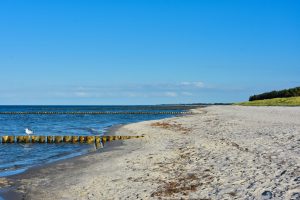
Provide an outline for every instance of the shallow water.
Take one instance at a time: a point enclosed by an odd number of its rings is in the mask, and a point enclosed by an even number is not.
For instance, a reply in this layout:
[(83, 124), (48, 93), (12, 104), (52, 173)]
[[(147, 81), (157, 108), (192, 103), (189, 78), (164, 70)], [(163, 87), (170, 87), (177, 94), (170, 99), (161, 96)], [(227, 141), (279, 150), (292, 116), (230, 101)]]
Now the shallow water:
[[(148, 114), (144, 115), (126, 114), (101, 115), (83, 114), (66, 114), (44, 115), (27, 114), (23, 115), (15, 114), (0, 114), (0, 136), (7, 135), (25, 135), (25, 128), (33, 129), (35, 135), (99, 135), (104, 134), (106, 129), (114, 125), (123, 124), (147, 120), (159, 119), (173, 116), (169, 114)], [(63, 159), (80, 155), (89, 151), (95, 150), (94, 145), (80, 144), (0, 144), (0, 177), (7, 176), (23, 172), (30, 167)], [(140, 111), (149, 112), (156, 112), (173, 111), (178, 112), (183, 111), (189, 107), (175, 106), (0, 106), (0, 112), (136, 112)]]

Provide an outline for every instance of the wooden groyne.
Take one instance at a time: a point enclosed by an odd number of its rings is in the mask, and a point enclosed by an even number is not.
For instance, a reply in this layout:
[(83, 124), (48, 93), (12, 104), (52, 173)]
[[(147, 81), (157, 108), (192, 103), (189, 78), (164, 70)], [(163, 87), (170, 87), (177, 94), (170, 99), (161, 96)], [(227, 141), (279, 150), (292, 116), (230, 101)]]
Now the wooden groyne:
[(190, 112), (184, 112), (186, 111), (180, 112), (173, 112), (168, 111), (164, 112), (146, 112), (143, 111), (139, 112), (0, 112), (0, 115), (40, 115), (112, 115), (116, 114), (120, 115), (123, 114), (136, 115), (134, 114), (143, 115), (155, 115), (168, 114), (172, 115), (187, 114), (193, 114)]
[(74, 143), (72, 144), (81, 143), (86, 143), (90, 144), (97, 143), (104, 143), (109, 141), (120, 140), (124, 140), (136, 138), (141, 138), (145, 136), (69, 136), (71, 135), (65, 136), (42, 136), (34, 135), (30, 136), (26, 135), (27, 136), (1, 136), (1, 143), (5, 144), (6, 143), (11, 143), (9, 144), (18, 143)]

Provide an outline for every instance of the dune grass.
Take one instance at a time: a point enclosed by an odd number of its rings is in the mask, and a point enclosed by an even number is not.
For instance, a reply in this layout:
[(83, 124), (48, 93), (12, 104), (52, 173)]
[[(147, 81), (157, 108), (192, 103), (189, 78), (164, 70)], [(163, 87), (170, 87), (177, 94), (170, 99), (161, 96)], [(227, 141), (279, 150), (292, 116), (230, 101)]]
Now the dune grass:
[(300, 106), (300, 97), (291, 97), (287, 98), (278, 98), (270, 99), (260, 100), (252, 101), (237, 103), (234, 105), (252, 106)]

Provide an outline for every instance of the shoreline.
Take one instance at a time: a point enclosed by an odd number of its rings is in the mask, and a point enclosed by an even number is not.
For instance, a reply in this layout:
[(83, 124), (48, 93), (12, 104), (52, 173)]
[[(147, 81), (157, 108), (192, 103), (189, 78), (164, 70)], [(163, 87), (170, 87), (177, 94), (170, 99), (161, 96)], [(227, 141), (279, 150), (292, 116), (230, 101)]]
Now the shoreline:
[(146, 135), (142, 138), (122, 141), (122, 145), (118, 145), (111, 151), (90, 154), (44, 168), (32, 171), (31, 176), (20, 178), (14, 188), (25, 199), (130, 199), (233, 199), (265, 199), (269, 198), (282, 199), (291, 199), (300, 197), (300, 145), (300, 107), (253, 107), (231, 106), (211, 106), (193, 110), (194, 114), (157, 120), (147, 121), (124, 125), (115, 130), (117, 134)]
[[(24, 171), (20, 173), (15, 174), (3, 177), (0, 177), (0, 200), (3, 198), (7, 200), (23, 199), (27, 197), (14, 189), (23, 185), (19, 183), (19, 180), (25, 179), (29, 179), (35, 175), (33, 174), (40, 171), (44, 171), (44, 169), (49, 169), (58, 165), (62, 165), (66, 164), (69, 165), (75, 164), (79, 166), (78, 161), (88, 156), (95, 154), (100, 154), (104, 152), (109, 152), (113, 151), (119, 147), (122, 147), (124, 141), (120, 140), (106, 142), (105, 147), (91, 151), (75, 156), (63, 159), (40, 165), (30, 167)], [(120, 135), (128, 135), (128, 131), (121, 128), (131, 123), (127, 124), (121, 124), (113, 125), (109, 127), (104, 131), (106, 136), (112, 135), (116, 135), (117, 132), (123, 131), (123, 134), (117, 134)], [(11, 185), (7, 187), (1, 188), (1, 184), (6, 185)], [(196, 109), (194, 108), (186, 110), (188, 112), (191, 110)], [(175, 117), (177, 116), (171, 116), (173, 117), (163, 118), (166, 119)], [(186, 114), (180, 114), (180, 116), (184, 116)], [(143, 122), (148, 122), (146, 121), (140, 121)], [(198, 106), (201, 107), (203, 106)], [(154, 120), (149, 120), (152, 121)], [(135, 122), (138, 123), (140, 122)]]
[[(14, 185), (3, 189), (2, 190), (0, 186), (0, 200), (3, 198), (6, 200), (11, 200), (20, 199), (24, 198), (24, 196), (13, 189), (20, 186), (18, 182), (19, 179), (29, 178), (34, 175), (33, 174), (34, 172), (43, 170), (45, 168), (50, 168), (53, 166), (65, 163), (76, 163), (79, 158), (87, 156), (91, 154), (97, 154), (103, 152), (113, 151), (114, 149), (115, 148), (122, 145), (122, 141), (121, 140), (117, 140), (115, 141), (107, 142), (105, 146), (105, 148), (96, 149), (93, 151), (89, 151), (85, 153), (83, 153), (79, 155), (59, 160), (44, 164), (35, 166), (33, 166), (23, 171), (23, 172), (11, 175), (10, 176), (0, 177), (0, 180), (4, 181), (7, 180), (9, 184), (13, 184)], [(106, 129), (105, 135), (115, 135), (116, 131), (124, 125), (114, 125)]]
[[(4, 168), (1, 168), (0, 183), (1, 183), (1, 179), (7, 177), (16, 175), (22, 173), (26, 173), (27, 170), (33, 167), (37, 167), (42, 166), (46, 163), (54, 163), (59, 161), (86, 154), (91, 150), (87, 146), (87, 150), (83, 150), (83, 146), (76, 149), (72, 149), (67, 152), (67, 151), (56, 152), (51, 155), (51, 153), (46, 159), (46, 156), (41, 157), (40, 160), (34, 161), (30, 161), (29, 157), (36, 158), (30, 154), (23, 157), (25, 161), (12, 160), (7, 163), (3, 163)], [(92, 135), (101, 135), (103, 134), (110, 135), (112, 131), (111, 130), (115, 129), (119, 126), (125, 124), (137, 122), (145, 119), (137, 117), (138, 118), (126, 120), (117, 120), (110, 123), (105, 123), (99, 126), (101, 128), (101, 132), (91, 128), (82, 128), (82, 130), (87, 131)], [(12, 143), (10, 140), (14, 141), (13, 143), (19, 144), (17, 137), (23, 135), (19, 135), (19, 133), (9, 135), (7, 132), (1, 135), (4, 136), (8, 136), (14, 139), (11, 139), (7, 142), (5, 139), (3, 143)], [(183, 106), (179, 108), (184, 109), (177, 111), (175, 109), (174, 113), (188, 112), (189, 108), (187, 106)], [(15, 158), (14, 152), (10, 152), (10, 150), (4, 146), (3, 148), (9, 150), (4, 155), (4, 161), (7, 155), (11, 155)], [(37, 112), (36, 114), (42, 113), (43, 114), (57, 114), (54, 112)], [(119, 114), (124, 112), (102, 112), (108, 114)], [(168, 106), (167, 113), (173, 113), (172, 109), (174, 108)], [(17, 114), (29, 114), (26, 112), (11, 112)], [(40, 133), (36, 136), (48, 136)], [(11, 113), (9, 112), (2, 112), (2, 114), (7, 113)], [(94, 112), (92, 113), (96, 114), (99, 112)], [(36, 143), (44, 143), (40, 141)], [(20, 165), (14, 163), (22, 163)], [(54, 135), (49, 134), (50, 137)], [(156, 112), (159, 113), (165, 113), (163, 112)], [(150, 120), (153, 117), (149, 117)], [(24, 146), (21, 143), (20, 146)], [(39, 155), (44, 155), (40, 153)], [(168, 109), (171, 109), (169, 112)], [(65, 135), (69, 136), (70, 134)], [(0, 186), (1, 191), (1, 184)], [(157, 107), (158, 106), (152, 106)], [(1, 143), (1, 137), (0, 138)], [(5, 165), (9, 164), (11, 165)]]
[[(5, 190), (0, 193), (0, 199), (3, 198), (6, 200), (27, 199), (32, 199), (32, 195), (31, 191), (27, 190), (21, 192), (16, 188), (23, 188), (24, 190), (24, 185), (19, 180), (27, 180), (25, 179), (31, 180), (35, 178), (35, 174), (46, 174), (46, 176), (51, 176), (55, 175), (55, 169), (52, 168), (62, 169), (59, 167), (62, 165), (64, 171), (67, 166), (75, 166), (80, 172), (80, 169), (93, 163), (91, 157), (100, 156), (105, 153), (112, 154), (114, 155), (114, 158), (120, 157), (126, 155), (126, 153), (130, 151), (134, 151), (134, 148), (138, 146), (133, 144), (131, 150), (124, 151), (123, 146), (125, 141), (119, 140), (107, 142), (105, 148), (98, 149), (97, 151), (90, 152), (78, 156), (57, 161), (40, 166), (32, 167), (25, 171), (25, 172), (7, 177), (5, 177), (9, 184), (13, 184), (11, 185), (9, 190)], [(123, 130), (123, 126), (126, 126), (127, 124), (123, 125), (117, 125), (113, 126), (107, 130), (107, 135), (117, 135), (115, 134), (120, 131), (124, 134), (117, 134), (120, 135), (128, 135), (127, 131)], [(110, 158), (107, 155), (102, 157), (106, 158), (103, 162), (109, 161)], [(115, 150), (119, 152), (116, 155), (114, 152)], [(86, 161), (88, 162), (83, 163), (82, 160)], [(34, 197), (38, 200), (39, 198)]]

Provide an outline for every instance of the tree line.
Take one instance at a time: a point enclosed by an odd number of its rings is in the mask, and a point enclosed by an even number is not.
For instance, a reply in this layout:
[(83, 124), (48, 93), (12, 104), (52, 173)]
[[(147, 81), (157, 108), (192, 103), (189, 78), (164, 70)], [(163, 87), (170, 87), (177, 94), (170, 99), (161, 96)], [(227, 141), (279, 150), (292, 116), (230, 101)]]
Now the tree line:
[(287, 89), (276, 91), (276, 90), (269, 92), (264, 93), (256, 95), (250, 96), (249, 101), (260, 100), (266, 99), (279, 98), (291, 97), (300, 96), (300, 87), (296, 87), (294, 88)]

